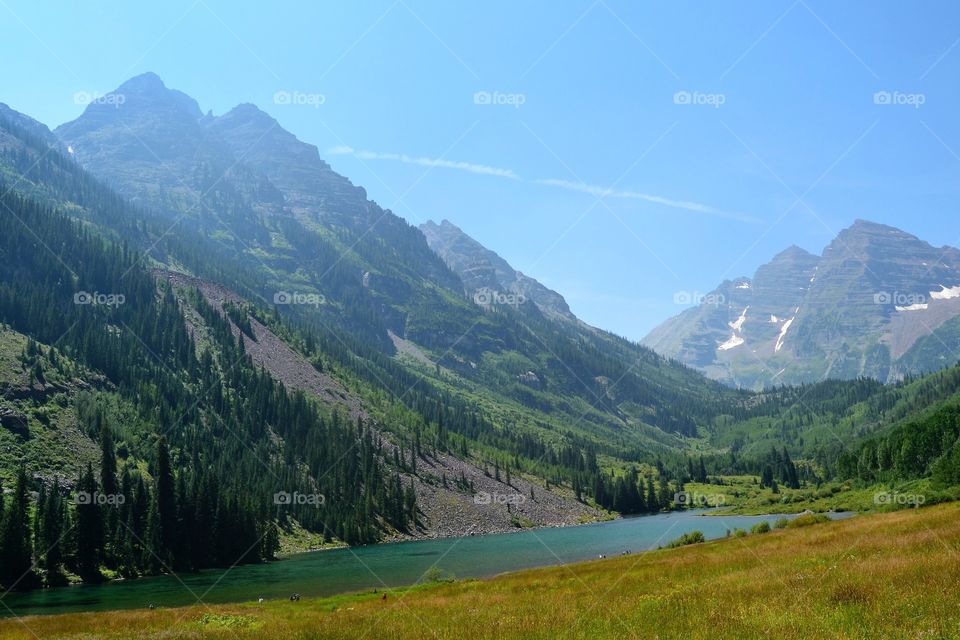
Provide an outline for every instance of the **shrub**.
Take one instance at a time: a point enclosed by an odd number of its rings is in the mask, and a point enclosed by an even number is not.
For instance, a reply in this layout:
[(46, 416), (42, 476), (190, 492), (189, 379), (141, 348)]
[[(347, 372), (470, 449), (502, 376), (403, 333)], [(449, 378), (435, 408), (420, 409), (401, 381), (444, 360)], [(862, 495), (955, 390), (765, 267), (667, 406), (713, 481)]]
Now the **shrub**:
[(703, 533), (699, 531), (692, 531), (681, 536), (667, 545), (667, 548), (675, 548), (688, 545), (701, 543), (705, 542), (705, 537)]
[(761, 534), (769, 532), (772, 529), (767, 521), (763, 521), (754, 525), (751, 529), (751, 533), (757, 534)]
[(741, 537), (745, 537), (747, 534), (746, 530), (745, 530), (741, 528), (738, 528), (734, 530), (734, 537), (740, 538)]
[(776, 519), (774, 526), (775, 529), (783, 529), (788, 527), (790, 520), (784, 517)]
[(801, 515), (789, 522), (788, 527), (791, 528), (798, 528), (812, 525), (824, 522), (829, 521), (829, 517), (824, 514), (816, 514), (810, 513)]
[(455, 577), (452, 573), (446, 572), (438, 567), (434, 566), (429, 569), (421, 578), (421, 583), (450, 583), (455, 581)]

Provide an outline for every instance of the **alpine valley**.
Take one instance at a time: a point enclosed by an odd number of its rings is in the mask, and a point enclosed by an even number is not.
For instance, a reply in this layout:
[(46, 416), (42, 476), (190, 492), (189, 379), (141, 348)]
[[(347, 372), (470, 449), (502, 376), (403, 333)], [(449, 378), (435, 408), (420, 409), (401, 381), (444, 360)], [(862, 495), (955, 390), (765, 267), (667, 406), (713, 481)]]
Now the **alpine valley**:
[(742, 512), (875, 509), (872, 487), (905, 482), (935, 501), (953, 497), (960, 478), (960, 372), (949, 355), (960, 347), (960, 251), (934, 248), (902, 231), (862, 221), (844, 230), (819, 258), (794, 246), (748, 277), (722, 283), (709, 302), (684, 311), (638, 344), (577, 319), (561, 295), (522, 273), (448, 221), (415, 227), (379, 205), (265, 112), (248, 103), (216, 116), (149, 73), (131, 79), (55, 130), (0, 104), (0, 476), (4, 485), (0, 531), (0, 585), (16, 590), (259, 562), (306, 549), (577, 524), (691, 507), (688, 495), (722, 496)]

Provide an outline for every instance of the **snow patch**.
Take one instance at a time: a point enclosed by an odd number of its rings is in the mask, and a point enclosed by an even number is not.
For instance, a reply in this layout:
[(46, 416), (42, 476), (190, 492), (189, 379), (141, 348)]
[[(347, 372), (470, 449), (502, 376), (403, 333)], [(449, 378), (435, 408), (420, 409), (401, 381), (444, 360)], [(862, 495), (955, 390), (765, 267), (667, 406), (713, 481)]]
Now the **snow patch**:
[(726, 341), (719, 346), (719, 350), (724, 351), (732, 349), (743, 344), (746, 341), (735, 333)]
[(728, 323), (728, 324), (736, 333), (741, 331), (746, 318), (746, 314), (750, 307), (749, 308), (749, 304), (743, 311), (740, 315), (736, 321)]
[(905, 306), (896, 306), (895, 310), (899, 312), (915, 311), (919, 310), (923, 310), (927, 309), (929, 305), (926, 303), (918, 303), (913, 305)]
[(949, 288), (943, 285), (940, 285), (942, 290), (938, 292), (930, 292), (931, 298), (937, 300), (946, 300), (960, 297), (960, 286)]
[(748, 282), (742, 282), (736, 286), (736, 289), (751, 289), (751, 284)]
[(739, 335), (742, 330), (744, 322), (745, 322), (747, 313), (750, 307), (748, 304), (747, 306), (736, 320), (727, 324), (734, 332), (728, 340), (719, 345), (718, 349), (724, 351), (732, 349), (745, 343), (745, 341), (743, 337)]
[(794, 316), (785, 322), (781, 328), (775, 347), (775, 352), (779, 352), (783, 346), (785, 337), (790, 327), (794, 321), (796, 316)]
[(777, 324), (780, 322), (779, 318), (775, 315), (771, 314), (768, 323), (773, 324)]

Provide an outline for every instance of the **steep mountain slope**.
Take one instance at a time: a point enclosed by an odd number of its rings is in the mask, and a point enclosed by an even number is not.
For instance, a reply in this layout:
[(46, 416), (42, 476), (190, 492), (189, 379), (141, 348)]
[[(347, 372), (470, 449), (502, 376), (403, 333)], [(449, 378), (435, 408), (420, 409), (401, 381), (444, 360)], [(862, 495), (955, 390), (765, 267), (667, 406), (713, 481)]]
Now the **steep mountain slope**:
[[(212, 465), (226, 486), (245, 481), (254, 505), (280, 489), (329, 483), (323, 495), (336, 496), (336, 504), (322, 512), (299, 511), (296, 524), (351, 544), (391, 536), (430, 536), (512, 529), (521, 526), (572, 523), (600, 516), (600, 511), (575, 500), (571, 488), (538, 488), (537, 497), (511, 509), (501, 502), (476, 502), (475, 493), (531, 495), (533, 477), (509, 462), (492, 446), (488, 457), (473, 458), (456, 435), (440, 448), (419, 438), (428, 425), (416, 414), (357, 378), (358, 370), (373, 371), (371, 381), (396, 375), (373, 361), (357, 362), (357, 354), (316, 347), (324, 338), (304, 335), (220, 284), (174, 272), (153, 271), (156, 284), (147, 285), (135, 252), (123, 249), (122, 258), (100, 256), (98, 240), (80, 238), (80, 226), (52, 209), (11, 196), (0, 203), (12, 215), (2, 220), (4, 269), (0, 271), (0, 318), (50, 342), (63, 330), (62, 341), (84, 346), (78, 358), (105, 368), (110, 376), (87, 370), (72, 386), (132, 384), (139, 376), (114, 348), (102, 349), (103, 326), (85, 324), (91, 315), (143, 310), (152, 318), (159, 312), (143, 308), (149, 287), (166, 322), (147, 333), (125, 315), (115, 331), (142, 348), (128, 348), (128, 358), (147, 357), (151, 372), (159, 367), (171, 407), (160, 401), (161, 422), (154, 416), (129, 419), (153, 397), (129, 387), (118, 394), (99, 393), (84, 404), (97, 422), (72, 436), (82, 416), (65, 392), (74, 387), (59, 384), (58, 370), (77, 371), (60, 355), (55, 371), (45, 364), (46, 347), (0, 360), (11, 379), (31, 378), (29, 395), (40, 400), (58, 390), (54, 405), (33, 412), (53, 421), (53, 428), (38, 423), (17, 404), (26, 391), (0, 386), (3, 420), (0, 477), (13, 478), (17, 460), (26, 461), (31, 476), (59, 481), (59, 487), (73, 487), (83, 463), (98, 463), (100, 426), (105, 424), (129, 457), (125, 470), (153, 457), (149, 443), (166, 434), (185, 479)], [(41, 194), (82, 221), (127, 221), (103, 229), (105, 235), (116, 233), (149, 246), (159, 242), (170, 225), (112, 195), (69, 159), (10, 121), (0, 121), (0, 131), (13, 150), (0, 156), (0, 165), (13, 171), (29, 161), (32, 170), (10, 185), (10, 190)], [(81, 284), (71, 242), (87, 248), (85, 268), (100, 277), (88, 291), (123, 297), (118, 305), (76, 304), (75, 292)], [(450, 410), (458, 413), (445, 419), (452, 429), (469, 419), (477, 431), (486, 427), (470, 409), (451, 401), (428, 409), (439, 420)], [(265, 371), (289, 393), (307, 415), (277, 416), (275, 404)], [(165, 341), (178, 341), (176, 363), (165, 360), (168, 349), (155, 346), (159, 329)], [(220, 448), (225, 458), (197, 452), (197, 441)], [(227, 398), (252, 402), (256, 404), (234, 414)], [(65, 247), (61, 259), (50, 264), (50, 246)], [(486, 472), (486, 462), (505, 470), (506, 479)], [(372, 508), (360, 523), (350, 523), (351, 513)], [(157, 254), (169, 257), (185, 250), (173, 244)], [(181, 341), (188, 335), (194, 346), (193, 356)], [(112, 265), (113, 273), (101, 273), (102, 262)], [(449, 447), (471, 461), (459, 459), (445, 449)], [(413, 390), (406, 377), (395, 382)], [(355, 431), (342, 420), (358, 421)], [(361, 470), (367, 478), (347, 478)], [(334, 458), (309, 460), (319, 453)], [(250, 473), (264, 466), (254, 482)], [(287, 462), (274, 470), (268, 462)], [(33, 380), (47, 370), (45, 382)], [(314, 399), (321, 415), (311, 413)], [(543, 459), (544, 469), (558, 465)]]
[(439, 224), (429, 221), (419, 226), (430, 247), (461, 278), (467, 295), (485, 304), (495, 304), (499, 298), (504, 298), (506, 303), (518, 304), (530, 299), (546, 317), (577, 322), (562, 295), (546, 287), (537, 281), (515, 270), (499, 255), (483, 246), (446, 219)]
[[(536, 280), (517, 271), (498, 254), (482, 245), (449, 221), (445, 220), (439, 224), (428, 222), (420, 226), (430, 246), (462, 280), (465, 294), (484, 309), (513, 308), (528, 315), (526, 329), (535, 320), (542, 326), (579, 344), (581, 349), (588, 348), (632, 365), (617, 378), (602, 374), (594, 378), (598, 395), (607, 399), (607, 404), (623, 415), (633, 413), (639, 420), (644, 420), (643, 402), (663, 394), (672, 394), (671, 402), (681, 405), (687, 402), (684, 396), (700, 396), (702, 402), (709, 404), (714, 401), (712, 394), (717, 392), (722, 404), (739, 400), (723, 389), (709, 384), (686, 369), (666, 360), (647, 348), (587, 324), (573, 314), (562, 295), (546, 287)], [(666, 430), (675, 430), (687, 436), (697, 435), (696, 419), (691, 422), (675, 422)], [(537, 369), (520, 375), (535, 383), (539, 380)], [(699, 423), (709, 420), (706, 413), (699, 413)], [(671, 389), (681, 392), (674, 395)]]
[(819, 258), (793, 246), (757, 270), (756, 276), (723, 283), (696, 307), (687, 310), (656, 328), (642, 342), (649, 347), (696, 367), (718, 380), (754, 389), (772, 384), (808, 382), (831, 377), (848, 379), (866, 375), (883, 381), (900, 379), (904, 374), (931, 371), (956, 362), (959, 355), (948, 346), (957, 342), (956, 323), (950, 321), (960, 315), (960, 251), (951, 247), (935, 248), (913, 236), (895, 228), (859, 220), (839, 234)]
[(78, 477), (87, 463), (96, 463), (99, 457), (99, 446), (84, 429), (78, 415), (78, 408), (88, 403), (96, 391), (108, 393), (109, 385), (104, 377), (86, 369), (53, 348), (37, 343), (21, 333), (0, 325), (0, 481), (11, 482), (18, 464), (26, 463), (46, 477)]
[(438, 382), (461, 396), (465, 386), (526, 413), (520, 423), (542, 424), (542, 412), (583, 435), (615, 434), (625, 447), (679, 446), (663, 436), (676, 432), (693, 434), (707, 404), (732, 396), (718, 386), (705, 385), (693, 372), (622, 340), (581, 327), (559, 295), (497, 263), (505, 277), (509, 271), (518, 304), (480, 304), (466, 294), (463, 282), (430, 247), (423, 233), (367, 198), (365, 191), (331, 170), (313, 146), (301, 142), (253, 105), (241, 105), (222, 116), (202, 115), (193, 100), (165, 87), (158, 77), (148, 73), (123, 84), (115, 93), (125, 97), (109, 105), (90, 105), (81, 117), (58, 128), (56, 134), (73, 149), (76, 161), (161, 217), (166, 216), (182, 236), (205, 239), (220, 263), (231, 265), (230, 274), (216, 273), (202, 256), (169, 255), (153, 248), (150, 255), (165, 266), (218, 280), (262, 305), (274, 305), (289, 320), (322, 332), (346, 332), (363, 345), (394, 357), (398, 338), (462, 382)]
[[(191, 290), (198, 290), (210, 305), (228, 319), (234, 337), (242, 341), (255, 366), (261, 367), (291, 391), (301, 391), (367, 425), (382, 447), (381, 458), (386, 462), (395, 456), (404, 459), (398, 472), (403, 484), (412, 487), (416, 494), (422, 527), (405, 532), (400, 537), (432, 537), (508, 531), (515, 529), (521, 520), (526, 526), (539, 526), (575, 524), (604, 517), (601, 511), (574, 499), (571, 492), (560, 487), (546, 488), (536, 486), (537, 496), (533, 497), (535, 478), (515, 475), (509, 479), (493, 477), (473, 461), (460, 459), (447, 453), (418, 454), (408, 467), (400, 434), (371, 416), (363, 399), (350, 391), (334, 376), (321, 370), (252, 315), (246, 315), (240, 327), (229, 311), (247, 304), (240, 296), (214, 283), (172, 272), (156, 271), (155, 276), (162, 282), (168, 282), (179, 297), (188, 299)], [(474, 494), (507, 495), (519, 494), (526, 497), (506, 509), (499, 505), (474, 500)], [(205, 341), (203, 319), (196, 314), (187, 314), (187, 321), (197, 346)]]

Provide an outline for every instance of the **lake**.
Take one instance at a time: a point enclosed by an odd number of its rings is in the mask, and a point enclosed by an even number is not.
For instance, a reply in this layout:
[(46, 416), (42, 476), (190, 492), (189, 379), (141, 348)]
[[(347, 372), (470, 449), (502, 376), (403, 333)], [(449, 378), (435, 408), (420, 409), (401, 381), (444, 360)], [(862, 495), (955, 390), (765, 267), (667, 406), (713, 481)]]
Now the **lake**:
[[(662, 546), (684, 534), (698, 529), (709, 539), (722, 538), (735, 528), (748, 529), (762, 520), (772, 524), (778, 517), (797, 517), (772, 515), (763, 516), (703, 515), (703, 509), (635, 517), (578, 526), (539, 529), (508, 533), (376, 545), (300, 554), (273, 563), (204, 571), (197, 573), (6, 594), (0, 598), (0, 617), (138, 608), (150, 606), (170, 607), (204, 603), (220, 603), (289, 597), (294, 591), (308, 598), (415, 584), (433, 567), (458, 578), (491, 576), (508, 571), (595, 559), (602, 554), (611, 557), (627, 551), (636, 553)], [(845, 518), (853, 514), (835, 513), (832, 518)]]

